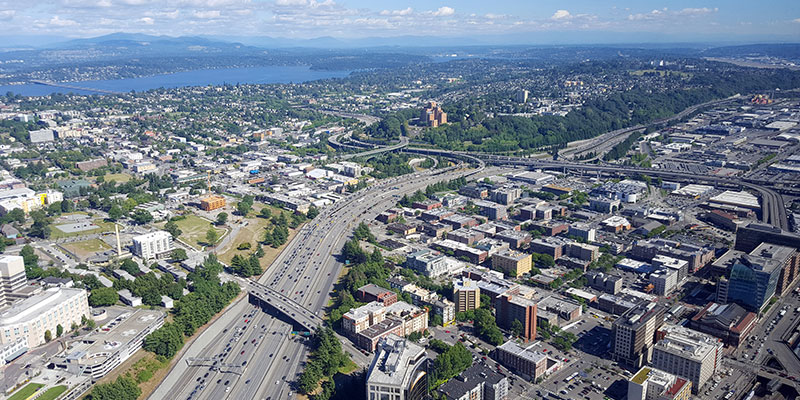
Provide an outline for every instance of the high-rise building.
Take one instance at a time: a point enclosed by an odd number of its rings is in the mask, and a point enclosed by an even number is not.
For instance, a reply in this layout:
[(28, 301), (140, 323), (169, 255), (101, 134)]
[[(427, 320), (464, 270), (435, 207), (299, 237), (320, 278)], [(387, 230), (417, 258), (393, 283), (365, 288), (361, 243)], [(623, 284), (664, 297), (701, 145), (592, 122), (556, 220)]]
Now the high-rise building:
[(2, 255), (0, 258), (0, 306), (12, 303), (11, 293), (15, 292), (25, 286), (26, 281), (26, 277), (23, 257), (11, 255)]
[(519, 103), (526, 103), (528, 99), (529, 94), (529, 90), (520, 89), (522, 90), (518, 90), (515, 94), (515, 101)]
[(515, 277), (519, 277), (528, 272), (530, 272), (532, 264), (532, 255), (512, 250), (504, 250), (497, 253), (492, 256), (492, 267), (495, 269), (500, 269), (508, 275)]
[(484, 363), (476, 363), (464, 371), (459, 375), (449, 380), (438, 388), (438, 392), (444, 395), (447, 400), (505, 400), (508, 396), (508, 378), (504, 375), (491, 369)]
[(420, 115), (420, 119), (424, 126), (437, 127), (447, 123), (447, 114), (442, 109), (436, 102), (431, 101), (422, 110)]
[(665, 309), (654, 302), (642, 302), (627, 311), (614, 321), (612, 326), (613, 342), (613, 359), (638, 368), (650, 361), (654, 344), (656, 331), (664, 324)]
[(172, 235), (165, 231), (155, 231), (149, 233), (140, 235), (133, 237), (133, 253), (138, 256), (146, 260), (155, 259), (159, 256), (172, 250)]
[(59, 324), (65, 329), (69, 329), (73, 324), (80, 325), (83, 316), (90, 317), (87, 292), (83, 289), (61, 288), (51, 288), (14, 304), (0, 314), (0, 343), (4, 344), (16, 341), (20, 338), (26, 338), (28, 349), (45, 343), (45, 332), (49, 330), (54, 337)]
[(526, 342), (535, 339), (537, 330), (537, 304), (533, 301), (527, 298), (509, 293), (505, 293), (497, 297), (496, 306), (496, 317), (498, 326), (511, 331), (514, 321), (519, 321), (522, 325), (522, 337)]
[(777, 259), (768, 257), (743, 254), (733, 261), (728, 277), (721, 278), (717, 285), (717, 302), (725, 304), (731, 302), (738, 303), (750, 311), (759, 312), (768, 304), (769, 300), (776, 292), (783, 267), (783, 263)]
[(476, 282), (468, 278), (462, 278), (453, 282), (453, 297), (455, 301), (455, 312), (464, 312), (476, 309), (480, 307), (480, 289)]
[(368, 369), (366, 381), (366, 399), (371, 400), (423, 400), (428, 394), (428, 359), (424, 348), (396, 335), (392, 334), (380, 341), (376, 349), (376, 354)]
[(752, 222), (744, 226), (740, 226), (736, 235), (735, 249), (744, 252), (751, 252), (762, 243), (769, 243), (796, 248), (800, 248), (800, 235), (782, 230), (782, 229), (767, 224), (755, 222)]
[(689, 400), (691, 396), (692, 383), (687, 380), (657, 369), (649, 367), (642, 367), (628, 382), (628, 387), (627, 400)]
[(654, 347), (652, 362), (651, 366), (676, 375), (692, 382), (693, 391), (697, 393), (704, 385), (721, 367), (723, 345), (720, 340), (712, 336), (677, 325), (664, 325), (657, 334), (661, 338)]

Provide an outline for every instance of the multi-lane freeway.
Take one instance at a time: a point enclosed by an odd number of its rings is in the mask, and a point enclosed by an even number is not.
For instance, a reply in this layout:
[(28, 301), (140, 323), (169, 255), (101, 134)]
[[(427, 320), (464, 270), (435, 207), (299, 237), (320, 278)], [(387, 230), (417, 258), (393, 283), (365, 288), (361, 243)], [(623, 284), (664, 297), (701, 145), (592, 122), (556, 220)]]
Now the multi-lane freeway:
[[(288, 398), (292, 393), (291, 384), (301, 369), (307, 348), (302, 337), (291, 335), (292, 326), (286, 322), (287, 318), (277, 318), (245, 300), (234, 304), (217, 320), (210, 325), (185, 351), (176, 365), (150, 398), (201, 399), (271, 399)], [(258, 281), (296, 303), (320, 316), (343, 264), (335, 258), (359, 221), (375, 217), (380, 212), (395, 205), (402, 194), (411, 193), (433, 183), (479, 172), (484, 167), (469, 170), (460, 165), (446, 169), (422, 172), (386, 180), (349, 196), (325, 210), (316, 218), (304, 226)], [(354, 350), (349, 350), (357, 364), (365, 365), (369, 359)]]

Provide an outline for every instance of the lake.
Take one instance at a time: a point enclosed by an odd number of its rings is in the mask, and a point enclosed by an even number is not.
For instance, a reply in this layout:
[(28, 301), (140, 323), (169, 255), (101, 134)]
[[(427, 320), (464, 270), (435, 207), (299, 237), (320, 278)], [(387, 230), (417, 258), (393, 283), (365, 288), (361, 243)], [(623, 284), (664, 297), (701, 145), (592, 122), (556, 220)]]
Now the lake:
[[(146, 91), (150, 89), (229, 84), (237, 84), (297, 83), (323, 79), (345, 77), (349, 75), (350, 71), (339, 71), (313, 70), (306, 66), (267, 66), (263, 67), (252, 67), (189, 71), (160, 75), (136, 78), (71, 82), (65, 84), (72, 86), (106, 90), (115, 92)], [(97, 94), (94, 92), (70, 89), (30, 83), (22, 85), (0, 85), (0, 96), (10, 91), (16, 94), (27, 96), (40, 96), (57, 93)]]

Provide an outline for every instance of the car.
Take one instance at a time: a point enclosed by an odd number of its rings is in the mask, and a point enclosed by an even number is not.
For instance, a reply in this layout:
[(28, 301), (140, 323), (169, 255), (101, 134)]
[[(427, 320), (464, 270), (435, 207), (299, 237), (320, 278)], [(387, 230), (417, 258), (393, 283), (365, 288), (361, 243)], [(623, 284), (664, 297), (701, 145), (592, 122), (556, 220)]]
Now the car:
[(228, 380), (226, 380), (225, 383), (226, 386), (229, 385), (230, 381)]
[(244, 355), (245, 353), (245, 352), (243, 349), (240, 354), (240, 355)]

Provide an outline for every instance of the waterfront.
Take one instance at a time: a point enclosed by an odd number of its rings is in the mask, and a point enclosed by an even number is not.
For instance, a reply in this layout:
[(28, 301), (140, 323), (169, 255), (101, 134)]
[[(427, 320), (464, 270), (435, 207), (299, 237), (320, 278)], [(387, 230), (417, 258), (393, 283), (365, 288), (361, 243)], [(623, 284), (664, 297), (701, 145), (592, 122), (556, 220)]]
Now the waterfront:
[[(313, 70), (306, 66), (267, 66), (265, 67), (252, 67), (186, 71), (169, 74), (135, 78), (73, 82), (66, 83), (67, 85), (116, 92), (144, 91), (161, 88), (231, 84), (238, 84), (297, 83), (321, 79), (346, 77), (351, 71)], [(68, 89), (64, 88), (39, 84), (30, 83), (21, 85), (0, 85), (0, 95), (8, 92), (28, 96), (41, 96), (53, 93), (60, 93), (97, 94), (94, 92)]]

